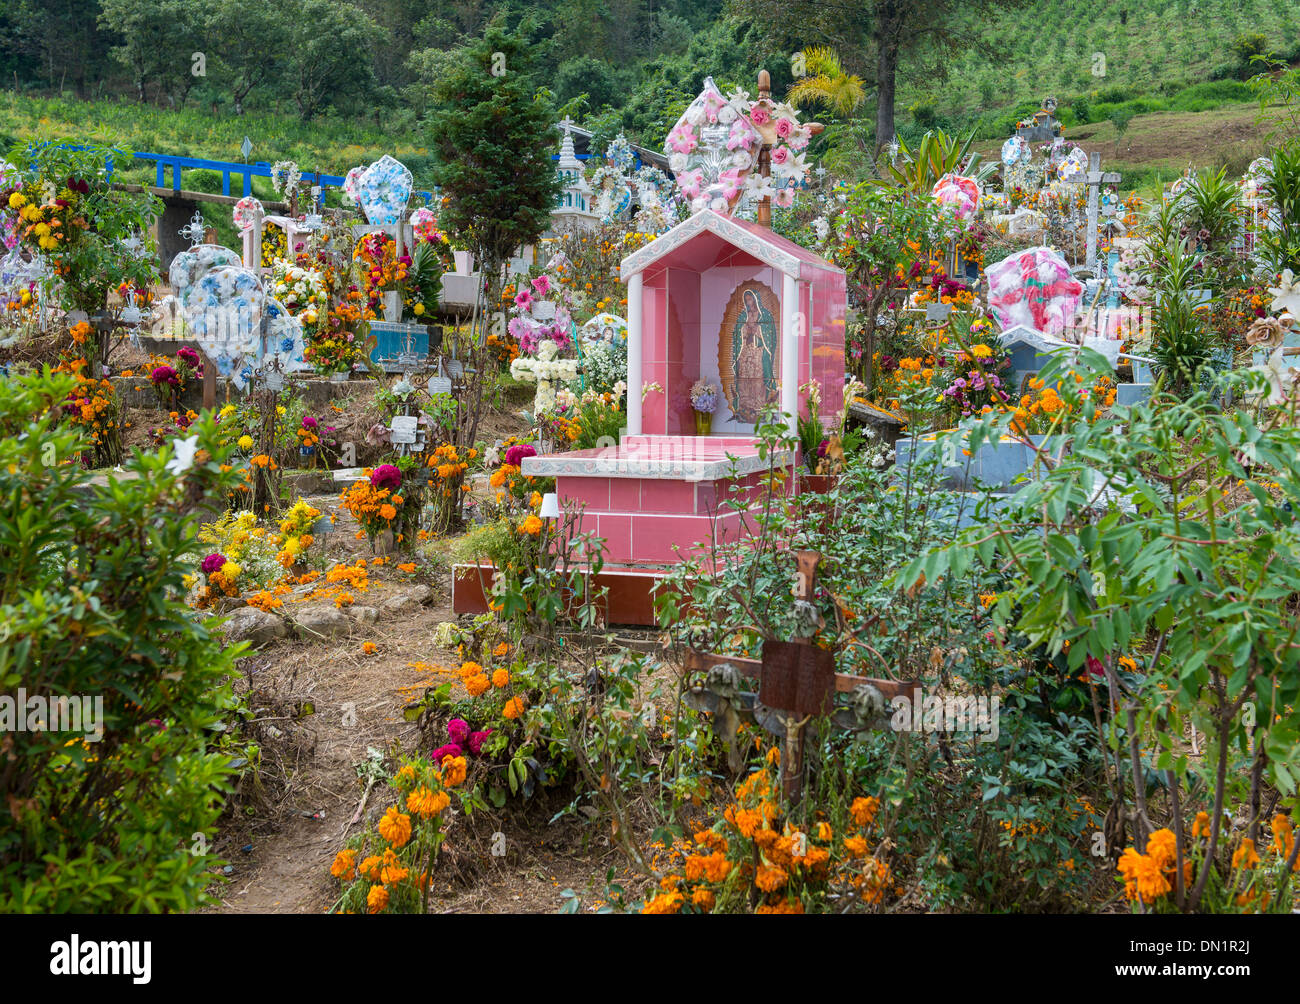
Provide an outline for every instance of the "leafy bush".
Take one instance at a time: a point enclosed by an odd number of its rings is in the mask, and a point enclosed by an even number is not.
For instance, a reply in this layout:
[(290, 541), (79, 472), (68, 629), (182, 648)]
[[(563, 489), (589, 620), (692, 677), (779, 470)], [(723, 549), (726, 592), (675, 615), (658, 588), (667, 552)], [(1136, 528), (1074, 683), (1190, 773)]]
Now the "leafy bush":
[(78, 436), (55, 425), (57, 409), (71, 382), (47, 373), (6, 379), (0, 388), (0, 563), (6, 571), (0, 586), (0, 687), (6, 695), (21, 687), (29, 697), (90, 699), (102, 709), (100, 739), (62, 731), (5, 731), (0, 740), (0, 787), (6, 795), (0, 832), (0, 910), (22, 912), (185, 911), (203, 902), (210, 869), (221, 862), (206, 849), (223, 800), (228, 757), (209, 750), (209, 734), (232, 701), (226, 680), (244, 647), (225, 648), (211, 626), (182, 603), (196, 502), (221, 487), (224, 453), (209, 415), (189, 430), (198, 437), (192, 466), (180, 477), (167, 469), (174, 451), (135, 456), (127, 465), (136, 478), (94, 487), (71, 459), (82, 445)]

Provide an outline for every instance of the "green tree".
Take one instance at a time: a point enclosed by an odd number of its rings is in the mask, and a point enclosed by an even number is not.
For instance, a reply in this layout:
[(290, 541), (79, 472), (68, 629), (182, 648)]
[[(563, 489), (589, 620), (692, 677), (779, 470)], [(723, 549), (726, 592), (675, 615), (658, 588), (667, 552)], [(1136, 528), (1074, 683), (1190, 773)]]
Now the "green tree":
[(293, 12), (292, 60), (295, 101), (302, 121), (310, 120), (326, 107), (360, 100), (374, 84), (374, 69), (371, 48), (379, 30), (362, 8), (329, 0), (304, 0)]
[(875, 142), (878, 150), (895, 136), (895, 96), (901, 62), (905, 57), (911, 60), (913, 73), (941, 79), (946, 75), (946, 57), (973, 44), (969, 34), (954, 30), (959, 17), (977, 17), (998, 8), (1023, 6), (1027, 0), (879, 0), (849, 5), (839, 0), (727, 0), (728, 16), (745, 23), (763, 25), (762, 55), (786, 54), (802, 49), (807, 42), (831, 47), (843, 55), (847, 71), (862, 74), (871, 73), (876, 95), (876, 119)]
[[(431, 86), (431, 96), (438, 109), (427, 121), (430, 144), (439, 159), (431, 177), (446, 199), (439, 222), (475, 254), (485, 281), (481, 294), (487, 303), (498, 303), (505, 261), (520, 247), (536, 242), (549, 223), (559, 192), (559, 178), (551, 157), (560, 143), (550, 92), (540, 91), (529, 72), (531, 47), (527, 40), (528, 22), (509, 34), (498, 19), (489, 24), (482, 37), (457, 49), (441, 66), (442, 74)], [(478, 364), (459, 406), (460, 444), (473, 445), (483, 403), (486, 332), (480, 327), (473, 334), (472, 352), (479, 354)]]
[(219, 58), (236, 114), (243, 114), (243, 103), (255, 89), (271, 82), (290, 56), (290, 42), (295, 33), (291, 11), (277, 4), (268, 4), (258, 0), (219, 0), (206, 13), (205, 25), (212, 50)]
[(159, 94), (174, 85), (186, 93), (190, 85), (185, 78), (193, 79), (191, 54), (203, 49), (197, 8), (180, 0), (101, 0), (100, 25), (120, 38), (120, 43), (111, 49), (112, 56), (129, 71), (138, 101), (146, 102), (148, 84), (156, 83)]

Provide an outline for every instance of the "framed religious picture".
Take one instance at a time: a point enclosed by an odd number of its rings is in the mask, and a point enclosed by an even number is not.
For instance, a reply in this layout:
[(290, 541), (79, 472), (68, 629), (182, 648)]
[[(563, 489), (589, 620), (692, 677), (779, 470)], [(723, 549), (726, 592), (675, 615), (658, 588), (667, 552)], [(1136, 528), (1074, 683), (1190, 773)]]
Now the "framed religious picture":
[(780, 302), (773, 290), (762, 282), (751, 280), (738, 285), (733, 291), (724, 312), (718, 339), (719, 351), (718, 363), (724, 397), (730, 408), (733, 419), (748, 423), (756, 423), (764, 410), (779, 401), (778, 369), (780, 354)]

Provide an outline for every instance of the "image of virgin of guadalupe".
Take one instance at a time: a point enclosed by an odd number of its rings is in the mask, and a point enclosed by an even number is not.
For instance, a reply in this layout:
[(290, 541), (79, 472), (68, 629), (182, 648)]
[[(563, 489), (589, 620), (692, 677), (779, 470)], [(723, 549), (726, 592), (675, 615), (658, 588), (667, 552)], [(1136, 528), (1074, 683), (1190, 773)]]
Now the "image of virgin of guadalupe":
[(754, 290), (746, 289), (743, 296), (743, 312), (736, 320), (732, 343), (732, 365), (734, 378), (731, 385), (730, 406), (735, 418), (745, 422), (756, 423), (764, 410), (777, 400), (778, 390), (775, 369), (775, 356), (778, 339), (776, 322), (771, 312), (762, 306)]

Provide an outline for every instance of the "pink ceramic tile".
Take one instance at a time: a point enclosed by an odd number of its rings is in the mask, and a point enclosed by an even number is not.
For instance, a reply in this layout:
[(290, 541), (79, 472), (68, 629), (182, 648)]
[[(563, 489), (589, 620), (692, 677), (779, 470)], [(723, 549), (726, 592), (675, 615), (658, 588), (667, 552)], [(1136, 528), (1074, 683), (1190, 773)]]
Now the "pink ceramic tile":
[(631, 478), (615, 478), (610, 481), (609, 509), (617, 512), (634, 513), (641, 511), (641, 481)]
[(585, 504), (588, 509), (606, 510), (610, 507), (610, 478), (569, 477), (562, 476), (557, 479), (557, 494), (562, 505)]
[(632, 534), (633, 516), (607, 513), (599, 513), (596, 518), (596, 525), (592, 528), (597, 535), (605, 540), (605, 559), (609, 561), (624, 562), (631, 560), (632, 552)]

